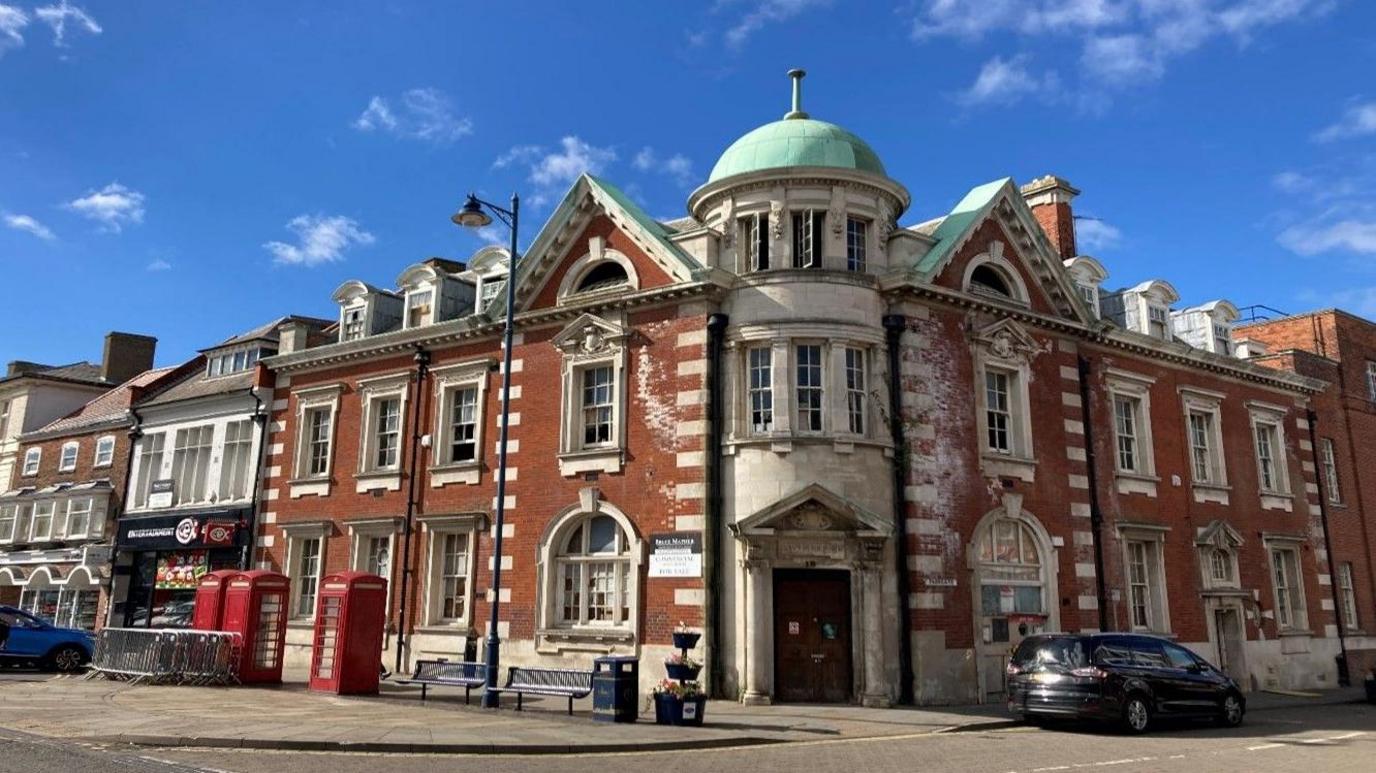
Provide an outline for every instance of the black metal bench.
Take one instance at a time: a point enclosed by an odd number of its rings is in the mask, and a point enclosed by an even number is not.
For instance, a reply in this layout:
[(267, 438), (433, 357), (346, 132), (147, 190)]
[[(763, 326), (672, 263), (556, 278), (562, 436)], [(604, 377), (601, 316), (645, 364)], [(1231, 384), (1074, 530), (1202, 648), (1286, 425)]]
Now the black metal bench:
[(572, 714), (573, 700), (588, 696), (592, 690), (592, 671), (514, 667), (509, 668), (507, 682), (496, 692), (513, 692), (518, 696), (517, 710), (522, 710), (522, 696), (527, 693), (565, 697), (568, 699), (568, 714)]
[(469, 702), (472, 689), (484, 687), (486, 680), (486, 665), (481, 662), (437, 660), (416, 660), (414, 673), (408, 678), (393, 680), (398, 684), (419, 684), (422, 689), (421, 699), (425, 701), (428, 686), (459, 687), (465, 688), (465, 704)]

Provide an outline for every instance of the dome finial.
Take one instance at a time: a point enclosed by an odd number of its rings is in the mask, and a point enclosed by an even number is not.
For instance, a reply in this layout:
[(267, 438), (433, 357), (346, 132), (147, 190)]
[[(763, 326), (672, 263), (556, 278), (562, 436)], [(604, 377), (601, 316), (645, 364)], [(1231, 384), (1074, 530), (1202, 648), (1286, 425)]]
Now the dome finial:
[(806, 74), (805, 70), (799, 68), (795, 68), (788, 71), (788, 75), (792, 80), (792, 109), (783, 117), (786, 119), (805, 119), (810, 116), (801, 109), (801, 83)]

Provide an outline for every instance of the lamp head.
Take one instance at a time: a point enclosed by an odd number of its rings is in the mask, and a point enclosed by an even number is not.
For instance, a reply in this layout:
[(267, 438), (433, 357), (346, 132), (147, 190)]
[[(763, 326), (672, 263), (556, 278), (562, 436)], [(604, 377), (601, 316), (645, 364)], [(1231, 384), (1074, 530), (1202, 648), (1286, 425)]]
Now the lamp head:
[(478, 228), (487, 226), (492, 223), (492, 219), (483, 209), (482, 205), (473, 194), (469, 194), (467, 200), (461, 209), (451, 217), (451, 221), (458, 225), (469, 228)]

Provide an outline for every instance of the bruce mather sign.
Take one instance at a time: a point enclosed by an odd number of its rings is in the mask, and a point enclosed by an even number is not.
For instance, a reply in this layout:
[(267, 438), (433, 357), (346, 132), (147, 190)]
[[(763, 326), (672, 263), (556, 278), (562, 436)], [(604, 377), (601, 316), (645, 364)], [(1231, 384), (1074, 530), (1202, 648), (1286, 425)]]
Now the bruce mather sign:
[(685, 533), (650, 535), (651, 547), (648, 576), (652, 578), (687, 577), (700, 577), (702, 572), (702, 535), (698, 533)]

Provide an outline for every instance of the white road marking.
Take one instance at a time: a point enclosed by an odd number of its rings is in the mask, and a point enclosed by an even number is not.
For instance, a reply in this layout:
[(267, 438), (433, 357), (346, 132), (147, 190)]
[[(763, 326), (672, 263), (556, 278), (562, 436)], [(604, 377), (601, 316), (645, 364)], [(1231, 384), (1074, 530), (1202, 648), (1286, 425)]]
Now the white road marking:
[(1277, 748), (1282, 748), (1284, 744), (1271, 743), (1255, 746), (1246, 747), (1246, 751), (1253, 751)]

